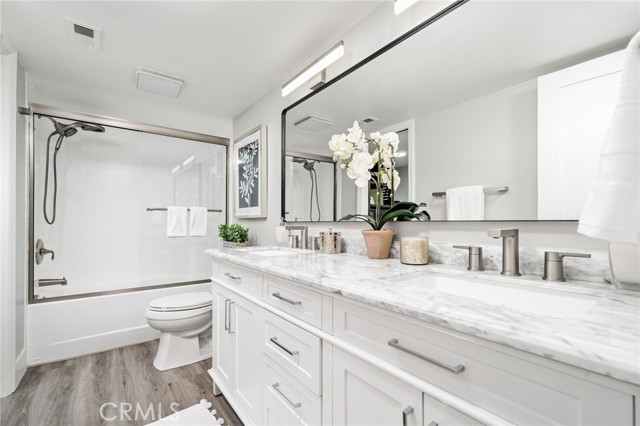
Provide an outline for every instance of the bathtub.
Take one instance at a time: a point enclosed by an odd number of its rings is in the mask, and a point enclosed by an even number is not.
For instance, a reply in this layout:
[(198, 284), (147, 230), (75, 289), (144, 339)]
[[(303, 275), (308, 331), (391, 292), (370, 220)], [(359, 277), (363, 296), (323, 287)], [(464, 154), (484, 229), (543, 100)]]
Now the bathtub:
[[(159, 332), (148, 326), (145, 317), (145, 310), (150, 300), (177, 293), (207, 291), (211, 292), (211, 283), (197, 284), (108, 295), (95, 296), (33, 304), (28, 305), (27, 320), (27, 365), (31, 366), (61, 360), (152, 340), (159, 337)], [(61, 295), (59, 286), (56, 295)]]

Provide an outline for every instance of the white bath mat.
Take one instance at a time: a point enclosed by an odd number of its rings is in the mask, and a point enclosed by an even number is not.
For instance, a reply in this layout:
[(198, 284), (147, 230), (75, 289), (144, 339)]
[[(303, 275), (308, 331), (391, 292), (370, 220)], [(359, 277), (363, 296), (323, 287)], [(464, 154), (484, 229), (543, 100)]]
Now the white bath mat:
[(177, 412), (171, 415), (149, 424), (146, 426), (218, 426), (224, 424), (224, 420), (216, 418), (216, 410), (209, 411), (212, 405), (211, 403), (204, 399), (200, 401), (200, 403)]

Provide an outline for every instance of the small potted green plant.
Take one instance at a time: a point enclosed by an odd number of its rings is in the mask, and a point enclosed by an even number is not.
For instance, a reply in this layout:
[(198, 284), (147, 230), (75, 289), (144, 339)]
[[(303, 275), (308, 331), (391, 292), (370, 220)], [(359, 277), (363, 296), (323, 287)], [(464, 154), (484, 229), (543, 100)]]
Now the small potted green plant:
[(248, 229), (239, 224), (225, 225), (227, 224), (220, 224), (218, 227), (218, 234), (223, 243), (223, 248), (229, 248), (246, 247), (248, 244)]

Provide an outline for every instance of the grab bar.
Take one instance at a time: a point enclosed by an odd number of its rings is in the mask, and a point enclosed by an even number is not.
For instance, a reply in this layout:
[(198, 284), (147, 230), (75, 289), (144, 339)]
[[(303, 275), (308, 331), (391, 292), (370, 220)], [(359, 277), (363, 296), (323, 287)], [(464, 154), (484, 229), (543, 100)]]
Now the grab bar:
[(51, 279), (38, 279), (38, 286), (43, 287), (43, 286), (60, 285), (67, 285), (67, 282), (66, 277), (64, 277), (60, 279), (55, 278)]
[[(509, 187), (507, 186), (498, 186), (496, 187), (487, 187), (483, 190), (485, 194), (497, 194), (504, 193), (509, 191)], [(446, 193), (447, 192), (444, 191), (440, 192), (434, 192), (433, 191), (432, 196), (437, 198), (446, 197)]]
[[(167, 208), (155, 207), (149, 207), (151, 208), (146, 208), (146, 211), (165, 211), (169, 210)], [(208, 212), (221, 212), (224, 210), (220, 209), (207, 209)], [(187, 207), (187, 211), (190, 211), (189, 207), (188, 209)]]

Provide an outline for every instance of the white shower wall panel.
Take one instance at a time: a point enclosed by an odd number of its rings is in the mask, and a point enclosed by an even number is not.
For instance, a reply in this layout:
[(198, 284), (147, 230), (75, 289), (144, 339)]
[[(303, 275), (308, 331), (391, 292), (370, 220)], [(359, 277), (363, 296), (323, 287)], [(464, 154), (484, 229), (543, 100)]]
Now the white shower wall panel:
[[(193, 154), (195, 158), (192, 164), (199, 164), (200, 184), (190, 198), (207, 207), (225, 209), (225, 147), (155, 135), (110, 128), (104, 134), (81, 132), (65, 140), (58, 156), (57, 218), (53, 225), (45, 224), (42, 210), (46, 138), (50, 128), (40, 118), (36, 132), (35, 205), (35, 239), (42, 239), (46, 247), (55, 251), (55, 261), (47, 255), (41, 265), (35, 265), (34, 278), (67, 278), (67, 288), (58, 286), (39, 289), (36, 283), (35, 294), (48, 297), (96, 292), (144, 286), (207, 279), (209, 274), (207, 259), (203, 252), (207, 248), (219, 245), (216, 235), (217, 224), (224, 223), (226, 213), (210, 213), (208, 217), (209, 232), (206, 237), (167, 238), (165, 234), (167, 211), (147, 212), (146, 207), (166, 207), (175, 203), (174, 182), (178, 174), (171, 170)], [(53, 194), (50, 180), (49, 201)]]

